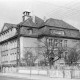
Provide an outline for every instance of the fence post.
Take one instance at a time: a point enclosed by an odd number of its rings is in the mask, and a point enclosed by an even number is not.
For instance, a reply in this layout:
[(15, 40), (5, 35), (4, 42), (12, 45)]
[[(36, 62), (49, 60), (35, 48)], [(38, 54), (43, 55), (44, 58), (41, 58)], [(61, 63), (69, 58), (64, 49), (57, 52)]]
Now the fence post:
[(63, 68), (63, 78), (65, 78), (65, 73)]
[(47, 68), (47, 76), (49, 76), (49, 70)]
[(31, 64), (30, 66), (30, 78), (31, 76)]
[(71, 78), (72, 79), (73, 78), (72, 75), (72, 71), (73, 69), (70, 70)]

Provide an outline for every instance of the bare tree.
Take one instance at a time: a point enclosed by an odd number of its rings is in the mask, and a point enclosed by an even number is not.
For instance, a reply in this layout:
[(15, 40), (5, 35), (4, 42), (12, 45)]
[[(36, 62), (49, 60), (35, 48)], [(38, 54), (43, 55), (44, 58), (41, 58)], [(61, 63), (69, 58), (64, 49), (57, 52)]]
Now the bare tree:
[(80, 53), (76, 51), (76, 48), (71, 48), (68, 52), (65, 57), (65, 63), (70, 66), (77, 65), (77, 62), (80, 58)]
[(49, 63), (50, 69), (54, 63), (55, 62), (60, 59), (61, 59), (61, 56), (64, 51), (65, 50), (61, 47), (57, 47), (57, 54), (55, 54), (55, 46), (53, 42), (51, 47), (50, 45), (49, 47), (47, 40), (49, 38), (45, 38), (47, 39), (43, 42), (41, 41), (39, 42), (43, 43), (43, 45), (39, 45), (39, 48), (41, 48), (41, 50), (44, 50), (42, 54), (43, 54), (44, 58), (45, 61), (46, 59), (45, 63), (46, 61), (48, 65)]
[(35, 61), (37, 58), (37, 56), (34, 56), (32, 52), (28, 51), (24, 54), (24, 59), (28, 67), (29, 66), (34, 66), (35, 65)]

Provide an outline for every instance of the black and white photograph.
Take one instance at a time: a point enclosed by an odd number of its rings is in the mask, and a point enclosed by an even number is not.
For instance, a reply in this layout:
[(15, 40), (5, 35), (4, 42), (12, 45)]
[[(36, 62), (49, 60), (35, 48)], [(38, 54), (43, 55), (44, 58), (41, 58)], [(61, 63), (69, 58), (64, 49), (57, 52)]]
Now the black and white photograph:
[(80, 78), (80, 0), (0, 0), (0, 80), (79, 80)]

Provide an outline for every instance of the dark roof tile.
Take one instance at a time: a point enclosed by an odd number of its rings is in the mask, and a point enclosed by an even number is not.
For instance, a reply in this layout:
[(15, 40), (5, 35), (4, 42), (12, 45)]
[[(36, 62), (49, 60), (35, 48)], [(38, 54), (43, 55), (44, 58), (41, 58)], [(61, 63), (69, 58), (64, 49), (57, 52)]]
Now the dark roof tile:
[(33, 21), (33, 17), (30, 17), (26, 20), (20, 23), (19, 24), (19, 25), (32, 27), (41, 27), (44, 23), (44, 21), (40, 18), (36, 16), (35, 17), (35, 22)]
[(17, 27), (17, 25), (15, 24), (8, 23), (4, 23), (4, 25), (1, 31), (1, 32), (8, 29), (12, 27)]
[(56, 27), (65, 28), (69, 29), (73, 29), (78, 30), (78, 29), (67, 23), (62, 20), (55, 19), (51, 18), (49, 18), (45, 23), (45, 25)]

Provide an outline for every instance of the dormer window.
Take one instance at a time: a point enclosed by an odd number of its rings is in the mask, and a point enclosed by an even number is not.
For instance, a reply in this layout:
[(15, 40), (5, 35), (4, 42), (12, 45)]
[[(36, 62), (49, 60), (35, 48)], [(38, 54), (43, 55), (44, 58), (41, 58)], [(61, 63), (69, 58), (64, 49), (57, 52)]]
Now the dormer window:
[(33, 33), (33, 30), (32, 29), (28, 29), (28, 33), (31, 34)]
[(60, 35), (64, 35), (64, 31), (62, 30), (51, 29), (50, 32), (52, 34), (57, 35), (55, 34)]

